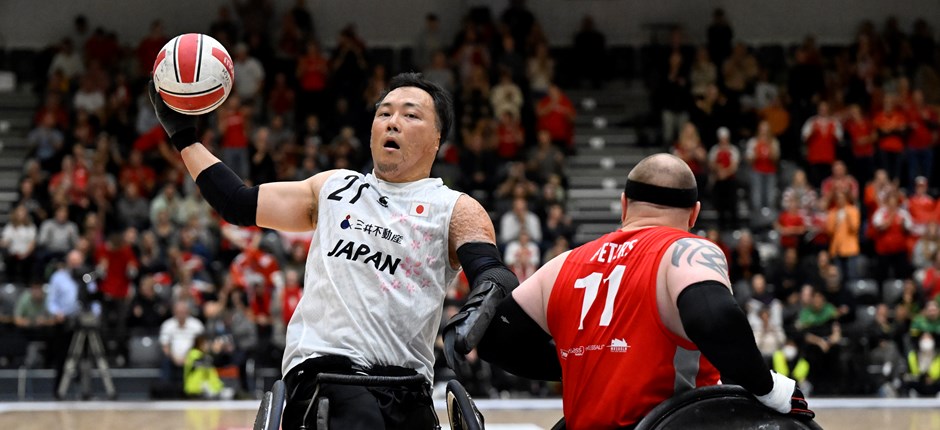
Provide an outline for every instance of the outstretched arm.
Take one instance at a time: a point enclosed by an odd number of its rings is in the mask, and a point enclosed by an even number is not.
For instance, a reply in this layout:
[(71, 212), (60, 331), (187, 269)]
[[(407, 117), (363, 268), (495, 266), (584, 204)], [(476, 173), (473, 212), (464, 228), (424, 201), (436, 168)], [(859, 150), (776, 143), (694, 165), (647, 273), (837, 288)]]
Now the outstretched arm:
[(196, 116), (184, 115), (171, 110), (163, 101), (151, 83), (148, 87), (152, 104), (159, 120), (168, 134), (173, 145), (180, 151), (184, 164), (207, 201), (228, 222), (239, 225), (253, 225), (285, 231), (307, 231), (316, 228), (318, 194), (324, 182), (333, 172), (323, 172), (303, 181), (267, 183), (260, 186), (247, 187), (241, 179), (200, 143), (196, 142)]

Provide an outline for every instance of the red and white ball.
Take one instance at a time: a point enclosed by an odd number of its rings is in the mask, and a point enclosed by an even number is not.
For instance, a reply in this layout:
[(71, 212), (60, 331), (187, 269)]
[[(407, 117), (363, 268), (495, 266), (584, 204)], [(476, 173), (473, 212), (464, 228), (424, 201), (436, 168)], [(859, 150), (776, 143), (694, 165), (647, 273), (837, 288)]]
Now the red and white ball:
[(234, 64), (228, 52), (218, 41), (207, 35), (195, 33), (189, 33), (177, 36), (168, 42), (157, 55), (153, 70), (153, 81), (156, 89), (169, 107), (178, 112), (191, 115), (198, 115), (212, 111), (223, 103), (231, 92), (234, 81)]

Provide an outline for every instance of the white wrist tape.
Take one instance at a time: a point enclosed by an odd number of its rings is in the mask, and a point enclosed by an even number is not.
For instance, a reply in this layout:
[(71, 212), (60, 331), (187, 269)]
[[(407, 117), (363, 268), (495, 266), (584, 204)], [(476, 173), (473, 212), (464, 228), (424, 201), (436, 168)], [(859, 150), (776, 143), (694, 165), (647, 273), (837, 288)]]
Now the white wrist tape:
[(794, 380), (775, 372), (771, 372), (774, 383), (772, 390), (767, 394), (760, 396), (756, 396), (759, 401), (766, 406), (781, 413), (786, 414), (791, 411), (791, 399), (794, 392), (795, 384)]

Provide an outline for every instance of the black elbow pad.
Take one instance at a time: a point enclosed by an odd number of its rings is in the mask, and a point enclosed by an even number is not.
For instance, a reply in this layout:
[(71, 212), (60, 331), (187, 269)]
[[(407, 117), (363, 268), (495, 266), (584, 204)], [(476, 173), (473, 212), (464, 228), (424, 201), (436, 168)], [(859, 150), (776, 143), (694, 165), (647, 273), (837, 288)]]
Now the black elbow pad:
[(259, 186), (247, 187), (243, 181), (229, 168), (220, 162), (203, 170), (196, 179), (196, 183), (207, 202), (215, 209), (226, 222), (242, 226), (255, 226), (259, 191)]

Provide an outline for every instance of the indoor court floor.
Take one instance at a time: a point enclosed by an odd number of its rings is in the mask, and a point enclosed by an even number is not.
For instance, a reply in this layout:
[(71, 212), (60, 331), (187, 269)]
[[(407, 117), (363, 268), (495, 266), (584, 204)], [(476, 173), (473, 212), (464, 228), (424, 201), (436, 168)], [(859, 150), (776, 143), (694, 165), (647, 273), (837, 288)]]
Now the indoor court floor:
[[(258, 403), (257, 401), (234, 401), (216, 402), (202, 401), (120, 402), (91, 401), (87, 402), (0, 402), (0, 429), (7, 430), (250, 430)], [(877, 429), (900, 430), (940, 430), (940, 399), (810, 399), (810, 405), (817, 413), (817, 421), (825, 430), (854, 430)], [(548, 429), (561, 417), (560, 400), (481, 400), (476, 402), (486, 418), (486, 429), (491, 430), (529, 430)], [(442, 420), (447, 420), (443, 403), (438, 403), (438, 410)]]

